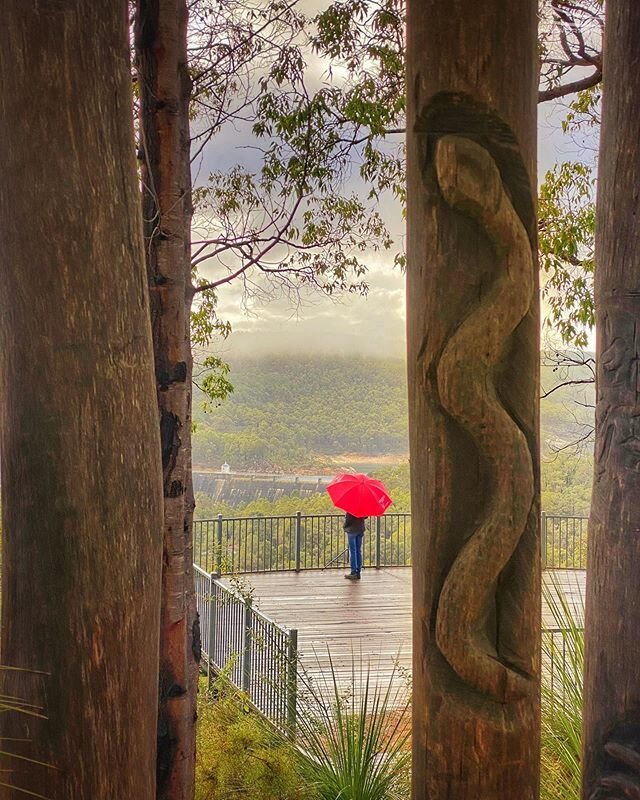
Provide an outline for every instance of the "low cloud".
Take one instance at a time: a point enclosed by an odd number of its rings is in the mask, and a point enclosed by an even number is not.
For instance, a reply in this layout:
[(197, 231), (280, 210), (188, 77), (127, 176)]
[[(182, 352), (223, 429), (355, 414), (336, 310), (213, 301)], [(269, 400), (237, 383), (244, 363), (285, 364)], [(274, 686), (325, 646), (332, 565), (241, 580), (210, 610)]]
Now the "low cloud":
[(282, 298), (263, 302), (249, 301), (244, 308), (240, 287), (228, 289), (220, 294), (220, 315), (232, 323), (233, 333), (222, 349), (229, 357), (251, 353), (257, 355), (275, 352), (282, 353), (354, 353), (387, 357), (403, 357), (405, 350), (405, 298), (404, 277), (398, 268), (372, 265), (368, 277), (370, 289), (368, 296), (348, 295), (337, 298), (326, 297), (316, 293), (303, 295), (299, 305), (293, 306), (290, 300)]

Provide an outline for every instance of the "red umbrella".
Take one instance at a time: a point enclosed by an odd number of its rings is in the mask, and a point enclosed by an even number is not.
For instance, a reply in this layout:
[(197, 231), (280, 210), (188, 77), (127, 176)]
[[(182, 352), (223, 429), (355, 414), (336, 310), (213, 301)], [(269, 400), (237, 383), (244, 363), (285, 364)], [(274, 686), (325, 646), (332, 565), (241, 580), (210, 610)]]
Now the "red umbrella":
[(387, 490), (382, 482), (361, 473), (339, 474), (326, 488), (335, 506), (357, 517), (382, 516), (392, 502)]

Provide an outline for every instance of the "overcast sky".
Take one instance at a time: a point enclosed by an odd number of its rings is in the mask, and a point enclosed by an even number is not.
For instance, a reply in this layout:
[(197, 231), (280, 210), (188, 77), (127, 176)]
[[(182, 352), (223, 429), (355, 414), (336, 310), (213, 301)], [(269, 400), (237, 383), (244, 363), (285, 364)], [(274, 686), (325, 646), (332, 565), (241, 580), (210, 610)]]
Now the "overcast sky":
[[(370, 291), (367, 297), (351, 295), (337, 299), (308, 293), (296, 307), (289, 301), (281, 300), (243, 302), (240, 283), (220, 289), (219, 316), (232, 322), (233, 331), (228, 341), (215, 347), (219, 353), (232, 360), (234, 354), (247, 354), (317, 352), (322, 353), (347, 352), (396, 357), (404, 357), (405, 301), (404, 278), (398, 269), (392, 266), (395, 249), (387, 253), (371, 253), (367, 260)], [(539, 106), (539, 134), (538, 175), (540, 181), (555, 162), (581, 156), (579, 145), (560, 131), (560, 120), (565, 115), (561, 105), (550, 103)], [(248, 155), (242, 135), (227, 128), (212, 144), (196, 169), (196, 181), (215, 169), (224, 169), (237, 163), (247, 163)], [(399, 202), (386, 197), (379, 209), (390, 229), (401, 243), (405, 235)]]

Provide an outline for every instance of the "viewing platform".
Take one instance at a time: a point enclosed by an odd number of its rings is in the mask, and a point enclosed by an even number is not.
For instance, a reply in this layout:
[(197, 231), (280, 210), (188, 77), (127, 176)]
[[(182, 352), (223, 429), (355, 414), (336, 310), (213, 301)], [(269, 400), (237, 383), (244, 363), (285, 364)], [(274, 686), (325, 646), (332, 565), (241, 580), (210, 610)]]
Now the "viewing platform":
[[(263, 613), (284, 627), (298, 629), (298, 654), (305, 669), (313, 676), (328, 668), (328, 650), (341, 682), (347, 683), (351, 671), (352, 655), (371, 664), (372, 672), (384, 684), (391, 674), (396, 663), (410, 674), (412, 654), (412, 590), (411, 569), (406, 567), (387, 568), (366, 568), (360, 581), (345, 581), (342, 571), (332, 569), (295, 572), (253, 573), (242, 578), (245, 590), (249, 590), (255, 604)], [(562, 591), (577, 620), (582, 620), (586, 571), (578, 569), (554, 569), (543, 571), (543, 582), (553, 592), (555, 586)], [(542, 627), (548, 631), (558, 626), (543, 599), (542, 612)]]
[[(299, 685), (305, 675), (332, 692), (329, 658), (340, 690), (351, 688), (352, 670), (369, 669), (373, 683), (386, 687), (392, 674), (396, 688), (412, 674), (412, 615), (411, 514), (398, 512), (371, 519), (363, 544), (364, 568), (361, 581), (346, 581), (347, 559), (342, 514), (290, 515), (271, 517), (218, 518), (194, 522), (194, 547), (196, 598), (200, 619), (203, 661), (210, 676), (223, 669), (237, 687), (243, 690), (254, 707), (284, 731), (295, 724)], [(586, 571), (586, 518), (542, 515), (542, 595), (555, 596), (579, 628), (583, 624)], [(564, 617), (556, 618), (543, 598), (541, 623), (543, 639), (542, 668), (553, 694), (564, 691), (559, 677), (568, 662), (563, 637)]]

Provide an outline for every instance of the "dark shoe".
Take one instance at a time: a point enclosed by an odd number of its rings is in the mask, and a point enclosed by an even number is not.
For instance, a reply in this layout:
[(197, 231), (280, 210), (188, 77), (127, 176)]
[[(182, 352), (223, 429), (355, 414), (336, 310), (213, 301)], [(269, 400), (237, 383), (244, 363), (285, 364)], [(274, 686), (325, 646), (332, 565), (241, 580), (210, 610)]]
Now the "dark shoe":
[(345, 579), (352, 580), (360, 580), (361, 578), (360, 573), (351, 573), (346, 575), (345, 574)]

